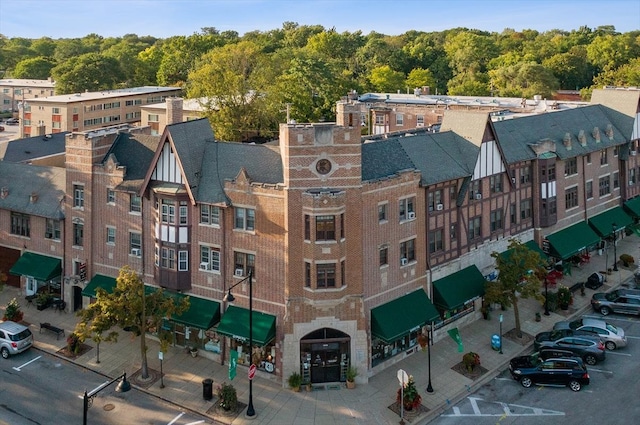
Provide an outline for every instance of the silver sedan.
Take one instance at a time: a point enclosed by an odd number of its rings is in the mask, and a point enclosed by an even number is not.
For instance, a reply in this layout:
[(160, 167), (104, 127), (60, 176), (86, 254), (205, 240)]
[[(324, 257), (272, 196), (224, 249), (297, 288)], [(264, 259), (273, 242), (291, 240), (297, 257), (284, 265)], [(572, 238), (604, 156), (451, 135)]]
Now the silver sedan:
[(554, 326), (554, 330), (565, 329), (579, 330), (598, 334), (608, 350), (615, 350), (616, 348), (625, 347), (627, 344), (627, 339), (623, 329), (615, 326), (601, 319), (586, 317), (573, 321), (563, 321), (557, 322)]

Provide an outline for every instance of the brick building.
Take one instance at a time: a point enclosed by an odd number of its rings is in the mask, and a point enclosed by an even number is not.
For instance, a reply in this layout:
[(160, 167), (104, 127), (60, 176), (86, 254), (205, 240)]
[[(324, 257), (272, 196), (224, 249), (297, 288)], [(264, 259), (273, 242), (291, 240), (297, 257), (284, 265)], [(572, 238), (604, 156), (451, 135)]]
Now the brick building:
[[(600, 102), (584, 107), (495, 122), (489, 112), (450, 111), (444, 115), (441, 132), (361, 139), (360, 106), (351, 101), (338, 102), (336, 123), (280, 125), (279, 143), (261, 145), (217, 142), (206, 119), (170, 123), (159, 137), (149, 134), (149, 129), (91, 131), (67, 135), (65, 180), (54, 184), (66, 193), (46, 202), (47, 211), (28, 210), (29, 191), (18, 191), (11, 177), (20, 171), (10, 167), (31, 167), (33, 176), (47, 176), (48, 168), (0, 163), (0, 186), (8, 190), (0, 199), (1, 254), (16, 263), (3, 265), (19, 275), (28, 294), (30, 278), (38, 286), (54, 286), (72, 311), (90, 302), (97, 286), (112, 288), (120, 268), (126, 263), (140, 273), (147, 285), (192, 298), (190, 311), (165, 323), (178, 345), (198, 345), (206, 356), (219, 362), (229, 358), (230, 350), (238, 351), (240, 363), (249, 363), (251, 351), (262, 372), (285, 377), (297, 370), (310, 382), (343, 382), (347, 364), (357, 366), (361, 383), (417, 350), (417, 335), (431, 327), (437, 340), (451, 328), (479, 319), (485, 279), (496, 276), (492, 252), (503, 252), (512, 237), (543, 247), (554, 259), (567, 265), (575, 255), (596, 251), (614, 230), (620, 236), (633, 219), (626, 212), (635, 210), (639, 188), (637, 159), (639, 90), (621, 90), (593, 95)], [(49, 268), (38, 267), (39, 275), (35, 279), (25, 266), (36, 255), (53, 259)], [(254, 348), (247, 347), (249, 291), (253, 290)], [(47, 223), (57, 217), (59, 231), (52, 240)], [(223, 299), (230, 290), (237, 299), (232, 305)], [(28, 236), (22, 230), (29, 219), (34, 223)]]

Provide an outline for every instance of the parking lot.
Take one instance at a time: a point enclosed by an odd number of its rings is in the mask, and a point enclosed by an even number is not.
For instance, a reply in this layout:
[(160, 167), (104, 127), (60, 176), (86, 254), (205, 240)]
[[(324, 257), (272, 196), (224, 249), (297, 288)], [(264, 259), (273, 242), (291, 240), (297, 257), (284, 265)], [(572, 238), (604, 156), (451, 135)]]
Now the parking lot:
[(8, 125), (5, 123), (6, 119), (4, 119), (0, 122), (0, 126), (4, 127), (4, 131), (0, 132), (0, 143), (3, 143), (20, 138), (20, 125)]
[[(640, 318), (633, 316), (610, 314), (604, 320), (625, 330), (629, 346), (611, 351), (607, 350), (607, 356), (605, 361), (594, 366), (587, 366), (591, 383), (578, 392), (573, 392), (567, 387), (535, 386), (524, 388), (510, 376), (509, 371), (505, 371), (458, 403), (454, 405), (431, 423), (442, 425), (457, 424), (537, 424), (545, 420), (554, 423), (572, 424), (597, 423), (617, 423), (626, 418), (637, 417), (640, 412), (636, 395), (640, 387), (637, 377), (637, 363), (640, 356)], [(604, 318), (599, 314), (588, 310), (585, 317)]]

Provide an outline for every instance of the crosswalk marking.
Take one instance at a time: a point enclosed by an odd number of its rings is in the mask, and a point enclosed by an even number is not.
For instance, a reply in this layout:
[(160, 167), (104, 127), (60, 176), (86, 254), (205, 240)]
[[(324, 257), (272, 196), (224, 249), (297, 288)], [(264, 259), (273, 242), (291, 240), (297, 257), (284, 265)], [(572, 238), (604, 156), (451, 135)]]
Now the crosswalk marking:
[[(477, 416), (486, 417), (529, 416), (565, 416), (564, 412), (541, 408), (501, 402), (484, 402), (491, 404), (496, 404), (502, 407), (502, 412), (498, 413), (482, 413), (477, 401), (485, 401), (481, 398), (475, 397), (467, 397), (474, 413), (463, 414), (458, 406), (452, 406), (452, 414), (443, 414), (440, 416), (455, 417), (472, 417)], [(513, 412), (518, 409), (528, 411), (530, 412), (519, 413)]]

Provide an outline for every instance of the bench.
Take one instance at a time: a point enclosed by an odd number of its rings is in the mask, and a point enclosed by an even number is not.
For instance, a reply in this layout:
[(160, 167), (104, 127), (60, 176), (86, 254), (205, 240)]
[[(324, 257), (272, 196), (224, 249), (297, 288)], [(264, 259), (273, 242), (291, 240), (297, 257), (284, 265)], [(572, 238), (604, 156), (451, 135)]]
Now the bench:
[(47, 322), (43, 323), (40, 323), (40, 333), (42, 333), (42, 329), (47, 330), (56, 334), (56, 339), (58, 340), (60, 335), (64, 336), (65, 334), (65, 330), (55, 326), (54, 326)]
[(578, 282), (569, 287), (569, 290), (573, 293), (578, 291), (584, 288), (584, 282)]

